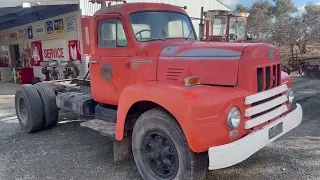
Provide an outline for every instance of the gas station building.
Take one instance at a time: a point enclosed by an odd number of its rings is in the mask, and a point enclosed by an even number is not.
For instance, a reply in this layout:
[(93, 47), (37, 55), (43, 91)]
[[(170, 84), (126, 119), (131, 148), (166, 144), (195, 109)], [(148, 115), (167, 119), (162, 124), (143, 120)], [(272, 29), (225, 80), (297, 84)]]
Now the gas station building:
[[(4, 0), (0, 5), (0, 81), (14, 82), (20, 84), (30, 84), (35, 77), (45, 80), (53, 76), (57, 79), (64, 79), (69, 76), (81, 78), (85, 76), (88, 70), (88, 57), (81, 54), (82, 50), (81, 43), (82, 39), (81, 24), (81, 18), (87, 16), (91, 16), (103, 6), (108, 6), (108, 4), (100, 0), (95, 0), (103, 3), (93, 3), (88, 0)], [(167, 3), (182, 7), (186, 6), (190, 17), (200, 17), (201, 6), (206, 10), (211, 10), (215, 9), (231, 11), (226, 5), (217, 0), (201, 0), (203, 1), (187, 0), (127, 0), (127, 3), (136, 2), (146, 2)], [(70, 61), (76, 61), (80, 62), (76, 66), (77, 71), (71, 67), (70, 73), (65, 66), (59, 66), (64, 62)], [(52, 69), (47, 69), (42, 66), (43, 62), (48, 62), (52, 59), (56, 59), (58, 63), (56, 68)], [(199, 21), (192, 21), (197, 32)], [(123, 2), (112, 2), (110, 5)], [(45, 73), (51, 76), (46, 77)]]

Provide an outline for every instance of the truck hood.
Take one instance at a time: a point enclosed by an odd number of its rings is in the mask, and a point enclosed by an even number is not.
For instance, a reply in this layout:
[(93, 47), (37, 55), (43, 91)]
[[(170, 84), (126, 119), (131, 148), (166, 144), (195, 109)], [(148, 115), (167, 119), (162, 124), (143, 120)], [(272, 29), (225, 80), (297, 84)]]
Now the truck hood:
[(202, 84), (235, 86), (237, 83), (239, 64), (243, 50), (251, 44), (241, 43), (237, 43), (194, 42), (175, 44), (166, 47), (161, 51), (159, 59), (157, 76), (159, 81), (169, 81), (184, 82), (184, 78), (192, 76), (198, 76)]

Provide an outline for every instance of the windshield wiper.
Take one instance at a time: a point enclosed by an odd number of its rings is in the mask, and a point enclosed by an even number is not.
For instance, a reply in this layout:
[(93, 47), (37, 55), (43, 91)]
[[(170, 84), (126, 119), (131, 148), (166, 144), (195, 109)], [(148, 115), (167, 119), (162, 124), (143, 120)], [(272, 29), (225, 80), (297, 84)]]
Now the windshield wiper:
[(189, 33), (189, 35), (184, 39), (193, 39), (191, 38), (190, 37), (192, 33), (193, 35), (193, 30), (191, 29)]

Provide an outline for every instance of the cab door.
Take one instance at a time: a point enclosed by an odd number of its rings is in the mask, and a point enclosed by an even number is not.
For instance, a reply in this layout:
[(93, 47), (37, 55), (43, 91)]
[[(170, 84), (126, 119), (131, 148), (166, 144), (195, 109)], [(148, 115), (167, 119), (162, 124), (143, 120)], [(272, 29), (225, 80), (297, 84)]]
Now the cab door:
[(118, 15), (105, 15), (97, 18), (96, 22), (97, 36), (97, 44), (95, 56), (91, 57), (90, 62), (90, 77), (93, 97), (96, 101), (107, 104), (118, 104), (120, 94), (123, 90), (129, 84), (130, 66), (130, 46), (127, 39), (127, 33), (122, 16)]

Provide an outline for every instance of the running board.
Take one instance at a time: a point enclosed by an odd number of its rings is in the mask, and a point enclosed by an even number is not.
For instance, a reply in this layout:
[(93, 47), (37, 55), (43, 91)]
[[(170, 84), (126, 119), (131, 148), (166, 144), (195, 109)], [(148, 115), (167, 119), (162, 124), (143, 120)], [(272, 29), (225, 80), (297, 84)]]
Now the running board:
[(109, 122), (102, 120), (97, 119), (93, 119), (93, 120), (86, 121), (81, 123), (80, 126), (83, 127), (87, 128), (100, 132), (101, 135), (106, 136), (110, 136), (114, 138), (115, 137), (116, 125), (115, 123)]

